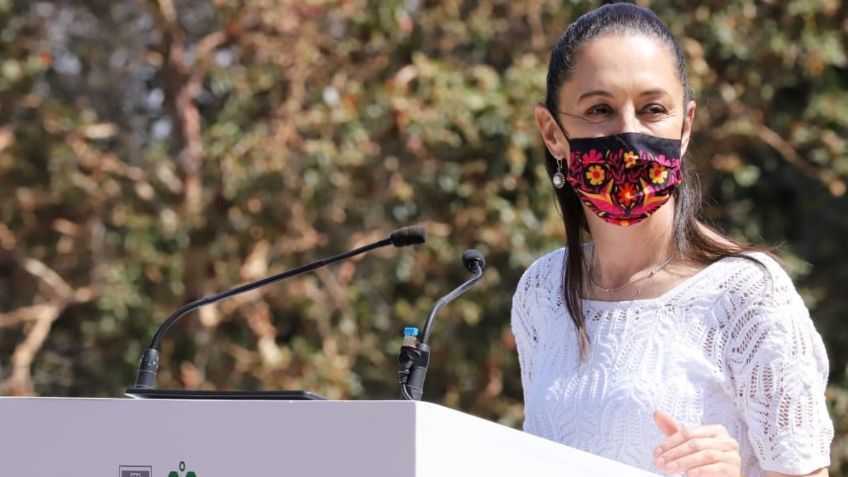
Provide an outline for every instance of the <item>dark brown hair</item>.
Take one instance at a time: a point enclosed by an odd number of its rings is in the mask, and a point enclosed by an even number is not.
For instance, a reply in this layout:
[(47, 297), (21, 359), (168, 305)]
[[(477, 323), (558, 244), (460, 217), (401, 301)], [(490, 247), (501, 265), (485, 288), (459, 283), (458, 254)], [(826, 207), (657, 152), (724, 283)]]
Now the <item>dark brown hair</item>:
[[(591, 40), (608, 34), (627, 35), (643, 35), (656, 40), (667, 46), (676, 63), (679, 79), (684, 91), (684, 112), (691, 98), (684, 55), (678, 42), (659, 18), (649, 9), (630, 4), (617, 3), (603, 6), (583, 15), (573, 22), (559, 40), (552, 52), (547, 77), (546, 107), (557, 118), (559, 90), (572, 74), (582, 46)], [(701, 211), (701, 195), (698, 179), (685, 159), (681, 167), (684, 180), (671, 193), (674, 199), (673, 246), (677, 254), (702, 265), (708, 265), (726, 257), (739, 257), (751, 260), (764, 267), (760, 262), (744, 253), (758, 249), (726, 239), (730, 245), (715, 240), (706, 233), (708, 227), (697, 219)], [(555, 192), (564, 220), (568, 258), (564, 266), (563, 292), (566, 306), (576, 327), (581, 357), (585, 354), (588, 344), (581, 302), (585, 290), (583, 277), (585, 257), (581, 245), (581, 234), (590, 232), (579, 198), (569, 184)], [(550, 176), (556, 171), (556, 159), (545, 148), (546, 166)]]

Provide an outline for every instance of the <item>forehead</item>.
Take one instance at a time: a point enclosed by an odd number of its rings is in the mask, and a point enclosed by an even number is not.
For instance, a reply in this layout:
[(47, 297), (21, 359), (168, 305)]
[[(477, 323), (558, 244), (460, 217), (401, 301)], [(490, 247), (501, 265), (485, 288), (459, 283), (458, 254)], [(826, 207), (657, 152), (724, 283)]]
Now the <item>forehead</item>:
[(560, 93), (560, 102), (573, 102), (586, 91), (599, 90), (607, 91), (616, 96), (631, 95), (637, 96), (644, 91), (661, 88), (667, 91), (682, 102), (683, 96), (683, 89), (678, 75), (676, 61), (670, 48), (659, 40), (640, 34), (633, 35), (608, 35), (590, 40), (578, 50), (577, 59), (570, 78), (563, 86)]

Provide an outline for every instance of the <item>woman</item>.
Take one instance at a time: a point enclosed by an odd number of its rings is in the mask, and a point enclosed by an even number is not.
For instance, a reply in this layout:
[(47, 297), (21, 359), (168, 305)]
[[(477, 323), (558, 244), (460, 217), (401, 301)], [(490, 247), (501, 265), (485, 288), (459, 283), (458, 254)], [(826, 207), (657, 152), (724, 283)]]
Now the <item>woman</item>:
[[(663, 23), (649, 10), (627, 3), (604, 6), (579, 18), (569, 27), (551, 54), (545, 103), (534, 112), (546, 148), (547, 164), (565, 222), (567, 247), (540, 258), (524, 273), (514, 297), (512, 315), (524, 387), (526, 431), (658, 473), (721, 477), (805, 475), (826, 476), (833, 429), (823, 400), (828, 368), (824, 347), (791, 280), (771, 256), (733, 242), (698, 221), (696, 181), (685, 177), (685, 159), (697, 105), (690, 98), (682, 50)], [(581, 244), (581, 234), (591, 236), (591, 243)]]

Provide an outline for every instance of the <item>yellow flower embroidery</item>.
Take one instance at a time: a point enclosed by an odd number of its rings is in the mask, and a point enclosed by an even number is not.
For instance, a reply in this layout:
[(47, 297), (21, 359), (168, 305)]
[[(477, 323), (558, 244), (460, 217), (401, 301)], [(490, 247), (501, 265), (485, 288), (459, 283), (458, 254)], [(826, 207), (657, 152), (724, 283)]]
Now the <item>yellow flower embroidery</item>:
[(600, 166), (590, 166), (586, 173), (586, 177), (589, 181), (591, 185), (595, 185), (596, 186), (602, 184), (605, 178), (605, 173), (604, 169)]
[(625, 153), (623, 157), (626, 169), (627, 168), (629, 168), (635, 165), (638, 158), (637, 154), (631, 151), (629, 151)]
[(662, 184), (666, 179), (668, 175), (668, 171), (663, 165), (659, 164), (654, 164), (650, 171), (650, 175), (651, 181), (655, 184)]

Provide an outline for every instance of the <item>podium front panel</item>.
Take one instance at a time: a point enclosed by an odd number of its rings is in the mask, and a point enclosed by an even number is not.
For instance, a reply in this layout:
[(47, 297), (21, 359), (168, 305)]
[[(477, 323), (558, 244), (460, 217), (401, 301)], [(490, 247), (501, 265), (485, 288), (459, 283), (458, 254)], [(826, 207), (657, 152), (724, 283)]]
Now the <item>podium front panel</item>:
[(544, 476), (590, 477), (656, 477), (650, 473), (434, 404), (404, 401), (288, 401), (43, 398), (0, 398), (0, 476), (29, 477), (410, 477), (464, 477), (482, 475), (489, 477)]

